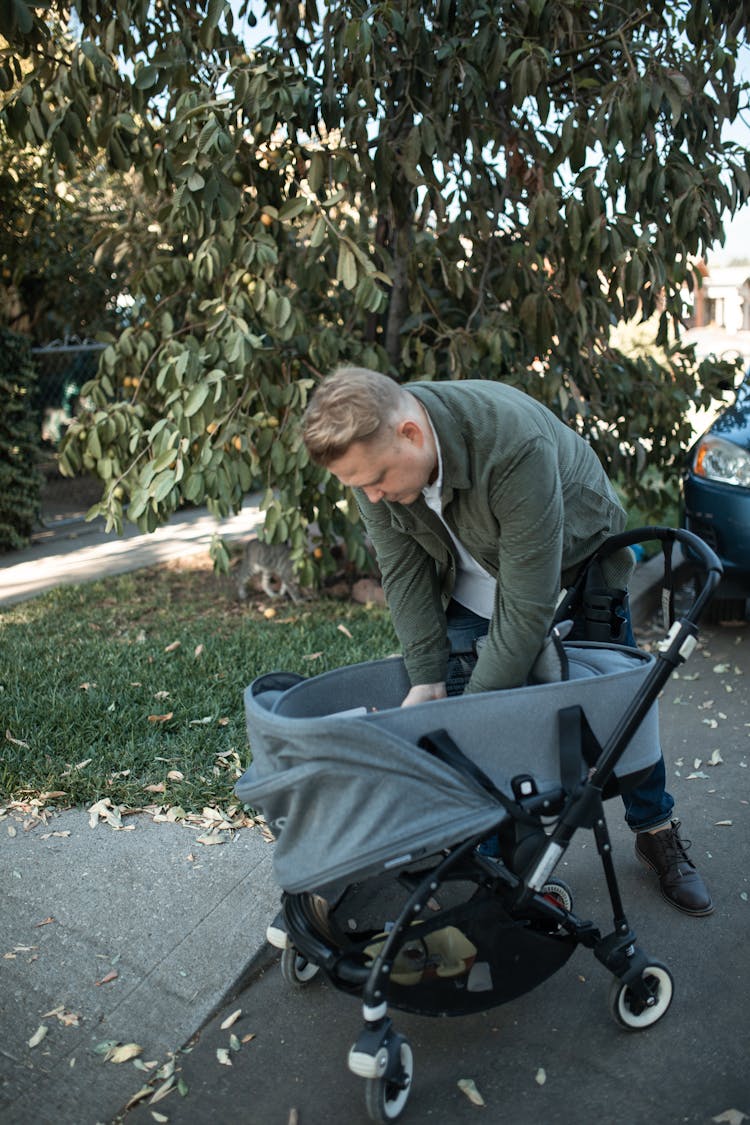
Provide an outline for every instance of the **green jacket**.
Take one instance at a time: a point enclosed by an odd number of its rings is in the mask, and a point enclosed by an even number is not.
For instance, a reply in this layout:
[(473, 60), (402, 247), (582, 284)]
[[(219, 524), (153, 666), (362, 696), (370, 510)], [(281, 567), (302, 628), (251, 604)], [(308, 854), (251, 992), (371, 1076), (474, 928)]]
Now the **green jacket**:
[[(427, 410), (439, 440), (443, 463), (443, 516), (455, 535), (478, 562), (497, 579), (494, 609), (487, 639), (467, 689), (472, 692), (514, 687), (525, 682), (550, 625), (561, 586), (572, 580), (570, 573), (610, 535), (623, 530), (626, 516), (592, 447), (542, 405), (521, 391), (493, 381), (472, 381), (410, 384), (408, 388)], [(359, 489), (354, 492), (378, 558), (384, 590), (412, 684), (441, 682), (446, 678), (448, 652), (445, 611), (454, 585), (456, 562), (449, 535), (421, 496), (411, 506), (388, 502), (371, 503)]]

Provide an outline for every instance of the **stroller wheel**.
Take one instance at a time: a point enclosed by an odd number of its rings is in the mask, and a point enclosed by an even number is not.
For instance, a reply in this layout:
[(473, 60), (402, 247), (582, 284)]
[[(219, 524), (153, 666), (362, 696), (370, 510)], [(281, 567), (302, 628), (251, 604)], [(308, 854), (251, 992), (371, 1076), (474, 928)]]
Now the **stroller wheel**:
[(307, 960), (298, 952), (294, 946), (289, 946), (282, 951), (281, 960), (281, 972), (283, 980), (289, 985), (296, 988), (301, 988), (308, 984), (319, 972), (319, 966)]
[(557, 905), (568, 912), (572, 911), (573, 903), (573, 898), (571, 889), (566, 883), (561, 880), (552, 880), (544, 885), (541, 890), (541, 894), (550, 899)]
[(612, 983), (609, 998), (610, 1009), (615, 1020), (619, 1025), (629, 1030), (641, 1030), (654, 1024), (665, 1014), (671, 1003), (673, 992), (673, 979), (668, 969), (660, 963), (651, 963), (644, 968), (642, 976), (653, 1002), (645, 1005), (626, 984), (616, 979)]
[(365, 1089), (365, 1104), (368, 1115), (372, 1121), (384, 1125), (397, 1119), (403, 1111), (409, 1098), (413, 1073), (413, 1053), (407, 1039), (400, 1035), (393, 1035), (387, 1043), (388, 1059), (385, 1074), (381, 1077), (367, 1079)]

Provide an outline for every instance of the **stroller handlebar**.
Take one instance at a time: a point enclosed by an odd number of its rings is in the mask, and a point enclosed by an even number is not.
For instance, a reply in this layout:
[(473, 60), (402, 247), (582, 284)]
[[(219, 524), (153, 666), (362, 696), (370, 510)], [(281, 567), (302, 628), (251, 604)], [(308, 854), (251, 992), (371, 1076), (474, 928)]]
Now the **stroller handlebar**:
[(603, 559), (620, 549), (642, 543), (656, 540), (661, 542), (666, 565), (670, 565), (673, 543), (680, 543), (691, 560), (697, 564), (698, 570), (702, 572), (701, 588), (686, 615), (688, 620), (697, 623), (703, 610), (722, 578), (723, 568), (719, 558), (708, 544), (694, 533), (685, 529), (660, 526), (646, 526), (626, 531), (608, 538), (596, 553), (596, 558)]

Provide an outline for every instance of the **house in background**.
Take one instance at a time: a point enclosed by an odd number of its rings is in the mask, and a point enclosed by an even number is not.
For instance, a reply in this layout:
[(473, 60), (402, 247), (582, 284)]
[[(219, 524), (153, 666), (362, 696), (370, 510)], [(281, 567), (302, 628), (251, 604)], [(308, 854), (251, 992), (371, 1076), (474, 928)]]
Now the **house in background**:
[(692, 312), (683, 335), (684, 341), (696, 344), (696, 353), (699, 359), (709, 354), (728, 357), (735, 355), (742, 356), (746, 367), (750, 360), (750, 262), (744, 265), (712, 267), (701, 261), (698, 266), (703, 281), (700, 287), (696, 286), (692, 293)]

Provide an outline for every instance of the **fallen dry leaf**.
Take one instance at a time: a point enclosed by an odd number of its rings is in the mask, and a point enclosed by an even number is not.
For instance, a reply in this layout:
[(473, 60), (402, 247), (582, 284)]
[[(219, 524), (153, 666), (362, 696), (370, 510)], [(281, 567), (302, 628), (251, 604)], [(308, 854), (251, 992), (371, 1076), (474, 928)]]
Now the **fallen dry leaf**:
[(136, 1094), (134, 1094), (126, 1104), (125, 1109), (128, 1109), (135, 1105), (142, 1100), (147, 1097), (153, 1092), (150, 1086), (147, 1085), (142, 1087)]
[(164, 793), (166, 790), (166, 784), (162, 782), (163, 783), (157, 783), (151, 784), (144, 786), (144, 790), (149, 792), (156, 793)]
[(177, 781), (183, 781), (185, 776), (181, 771), (174, 769), (176, 770), (170, 770), (167, 774), (168, 780)]
[(337, 625), (338, 631), (342, 632), (348, 639), (353, 639), (352, 635), (348, 628), (342, 624)]
[(173, 717), (174, 713), (173, 711), (168, 712), (168, 713), (160, 715), (148, 715), (148, 722), (158, 723), (168, 722)]
[(81, 1015), (67, 1010), (61, 1005), (56, 1008), (44, 1014), (43, 1018), (56, 1017), (64, 1026), (71, 1027), (80, 1027)]
[(231, 1066), (232, 1064), (229, 1051), (227, 1048), (216, 1048), (216, 1055), (219, 1063), (226, 1066)]
[(134, 830), (135, 826), (131, 825), (126, 826), (122, 824), (122, 817), (120, 808), (114, 806), (109, 798), (104, 798), (90, 807), (89, 812), (89, 824), (91, 828), (95, 828), (99, 822), (99, 818), (104, 819), (107, 824), (112, 828), (116, 830), (123, 830), (127, 831)]
[(39, 928), (53, 923), (57, 920), (52, 916), (50, 916), (36, 924), (34, 928)]
[(204, 651), (204, 644), (198, 644), (194, 651), (194, 658), (197, 659), (201, 656)]
[(172, 1072), (166, 1079), (157, 1089), (151, 1098), (149, 1104), (153, 1104), (157, 1103), (167, 1096), (175, 1086), (175, 1076)]
[(226, 841), (221, 837), (216, 835), (206, 835), (204, 836), (197, 837), (197, 842), (205, 846), (217, 845), (222, 844)]
[(94, 983), (97, 987), (113, 981), (119, 977), (118, 971), (113, 969), (108, 972), (104, 977)]
[(35, 1033), (28, 1042), (29, 1048), (34, 1048), (40, 1044), (46, 1036), (48, 1032), (48, 1028), (45, 1024), (40, 1025)]
[(171, 692), (165, 690), (161, 690), (154, 693), (154, 698), (158, 700), (162, 700), (168, 698)]
[(537, 1071), (535, 1076), (535, 1080), (538, 1085), (544, 1085), (546, 1082), (546, 1073), (544, 1068), (540, 1067)]
[(5, 739), (15, 745), (19, 746), (23, 748), (29, 748), (29, 743), (22, 740), (17, 739), (12, 736), (9, 729), (6, 729), (5, 734)]
[(721, 1114), (712, 1118), (712, 1121), (720, 1125), (741, 1125), (742, 1122), (747, 1119), (747, 1115), (739, 1110), (733, 1108), (725, 1111)]
[(263, 612), (263, 616), (267, 619), (273, 619), (276, 615), (276, 609), (272, 607), (267, 607)]
[(165, 647), (164, 652), (168, 653), (174, 651), (180, 647), (181, 643), (178, 639)]
[(460, 1079), (457, 1084), (459, 1089), (463, 1092), (472, 1104), (483, 1108), (486, 1104), (473, 1079)]
[(151, 1115), (154, 1120), (160, 1123), (164, 1123), (169, 1121), (169, 1118), (165, 1115), (158, 1112), (152, 1110)]
[(225, 1030), (232, 1026), (241, 1016), (242, 1010), (241, 1008), (236, 1010), (220, 1024), (220, 1029)]
[(105, 1056), (105, 1060), (117, 1064), (121, 1064), (133, 1060), (143, 1053), (143, 1048), (137, 1044), (132, 1043), (126, 1044), (119, 1044), (108, 1052)]

